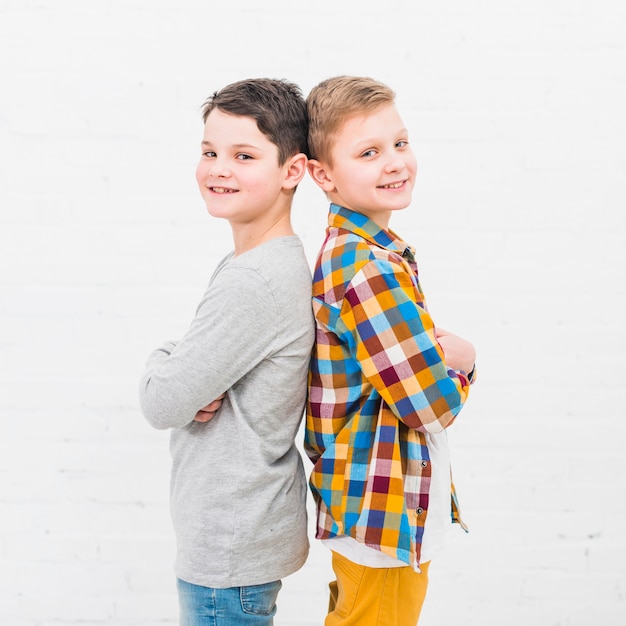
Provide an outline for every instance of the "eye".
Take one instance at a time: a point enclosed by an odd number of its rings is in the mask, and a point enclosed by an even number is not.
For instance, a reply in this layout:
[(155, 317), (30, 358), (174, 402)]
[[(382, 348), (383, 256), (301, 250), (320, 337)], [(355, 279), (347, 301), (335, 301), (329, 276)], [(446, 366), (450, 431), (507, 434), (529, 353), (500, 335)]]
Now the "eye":
[(410, 143), (406, 140), (400, 140), (395, 144), (397, 148), (404, 148), (408, 146), (409, 144)]
[(216, 153), (213, 151), (206, 151), (202, 153), (202, 156), (209, 158), (213, 158), (216, 157)]
[(362, 153), (361, 152), (361, 157), (366, 158), (374, 157), (377, 152), (376, 150), (372, 148), (367, 150)]
[(243, 153), (241, 153), (236, 156), (236, 158), (239, 160), (250, 160), (254, 158), (251, 155)]

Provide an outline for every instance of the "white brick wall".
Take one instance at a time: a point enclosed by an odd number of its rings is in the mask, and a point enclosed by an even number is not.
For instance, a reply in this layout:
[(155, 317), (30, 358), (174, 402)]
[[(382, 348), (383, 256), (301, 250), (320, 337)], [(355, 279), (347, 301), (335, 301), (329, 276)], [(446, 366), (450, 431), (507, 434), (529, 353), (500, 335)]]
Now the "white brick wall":
[[(547, 0), (420, 3), (408, 0), (301, 3), (148, 0), (0, 0), (0, 621), (8, 626), (175, 625), (176, 605), (171, 567), (174, 546), (167, 505), (168, 465), (167, 434), (150, 429), (138, 411), (137, 381), (151, 348), (184, 332), (214, 264), (230, 247), (228, 227), (206, 217), (193, 177), (200, 134), (199, 107), (209, 92), (239, 78), (262, 75), (292, 78), (306, 90), (323, 78), (339, 73), (370, 74), (394, 86), (421, 168), (413, 207), (394, 218), (393, 227), (417, 246), (425, 286), (436, 321), (474, 340), (480, 355), (480, 384), (451, 432), (455, 474), (470, 535), (452, 531), (448, 550), (431, 569), (432, 583), (423, 618), (424, 625), (511, 626), (619, 626), (626, 623), (626, 479), (624, 381), (626, 150), (626, 8), (618, 1)], [(307, 565), (284, 583), (276, 626), (322, 625), (330, 570), (326, 552), (315, 544)], [(326, 207), (324, 197), (307, 180), (295, 196), (294, 221), (312, 259), (323, 234)]]

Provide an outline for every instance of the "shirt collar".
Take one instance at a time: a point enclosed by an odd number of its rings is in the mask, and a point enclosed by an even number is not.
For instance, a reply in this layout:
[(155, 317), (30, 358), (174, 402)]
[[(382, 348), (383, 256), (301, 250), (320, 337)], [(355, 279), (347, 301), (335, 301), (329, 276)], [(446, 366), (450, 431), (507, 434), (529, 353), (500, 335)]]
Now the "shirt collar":
[(373, 221), (363, 214), (351, 210), (331, 202), (328, 219), (329, 227), (340, 228), (354, 233), (374, 244), (378, 246), (397, 253), (404, 257), (410, 262), (414, 262), (414, 249), (401, 239), (392, 230), (384, 230)]

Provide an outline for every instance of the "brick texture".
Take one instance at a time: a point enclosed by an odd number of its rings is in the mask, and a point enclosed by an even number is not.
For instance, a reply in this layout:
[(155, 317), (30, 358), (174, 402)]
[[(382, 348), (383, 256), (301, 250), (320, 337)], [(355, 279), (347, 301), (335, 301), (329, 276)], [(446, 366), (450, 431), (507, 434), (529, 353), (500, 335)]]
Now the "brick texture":
[[(431, 569), (431, 586), (421, 623), (430, 626), (526, 626), (620, 626), (626, 623), (626, 478), (624, 384), (626, 273), (624, 210), (626, 206), (626, 8), (618, 1), (543, 0), (417, 3), (409, 0), (284, 3), (278, 1), (214, 3), (197, 0), (1, 0), (0, 5), (0, 455), (0, 624), (10, 626), (172, 626), (178, 622), (172, 565), (174, 546), (167, 501), (169, 466), (167, 433), (153, 431), (140, 415), (136, 388), (147, 354), (164, 339), (179, 337), (186, 329), (214, 265), (231, 247), (228, 226), (207, 217), (193, 181), (201, 130), (199, 109), (205, 97), (226, 83), (248, 76), (288, 77), (307, 90), (324, 77), (342, 73), (371, 75), (393, 86), (421, 168), (412, 207), (394, 217), (391, 226), (416, 246), (425, 289), (436, 322), (475, 341), (479, 355), (480, 381), (450, 434), (455, 477), (469, 534), (453, 529), (446, 551)], [(330, 555), (315, 542), (305, 568), (284, 581), (276, 626), (315, 626), (324, 623)], [(295, 195), (294, 222), (312, 262), (323, 235), (327, 200), (307, 179)]]

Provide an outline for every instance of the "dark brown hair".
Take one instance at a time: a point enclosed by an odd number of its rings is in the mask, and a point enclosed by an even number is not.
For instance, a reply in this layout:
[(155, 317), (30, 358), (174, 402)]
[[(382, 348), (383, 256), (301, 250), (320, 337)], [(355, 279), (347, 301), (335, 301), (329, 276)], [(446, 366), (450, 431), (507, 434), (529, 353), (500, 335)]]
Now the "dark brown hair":
[(215, 108), (230, 114), (251, 117), (255, 120), (260, 131), (265, 135), (278, 147), (279, 165), (283, 165), (292, 155), (303, 153), (308, 156), (308, 144), (307, 139), (308, 129), (306, 105), (302, 92), (296, 84), (283, 79), (258, 78), (239, 81), (231, 84), (214, 93), (204, 103), (202, 109), (203, 122)]

